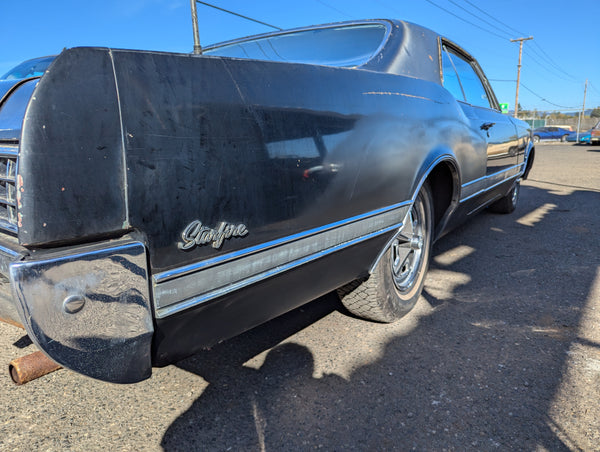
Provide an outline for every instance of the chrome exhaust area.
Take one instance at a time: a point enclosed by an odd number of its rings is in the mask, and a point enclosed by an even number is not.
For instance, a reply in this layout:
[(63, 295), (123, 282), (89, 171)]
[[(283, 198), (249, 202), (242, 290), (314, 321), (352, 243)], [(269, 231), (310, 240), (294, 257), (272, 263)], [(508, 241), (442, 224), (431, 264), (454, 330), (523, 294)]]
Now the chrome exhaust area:
[(55, 371), (61, 368), (61, 366), (49, 358), (41, 351), (38, 351), (14, 360), (9, 363), (9, 372), (12, 380), (18, 385), (22, 385)]

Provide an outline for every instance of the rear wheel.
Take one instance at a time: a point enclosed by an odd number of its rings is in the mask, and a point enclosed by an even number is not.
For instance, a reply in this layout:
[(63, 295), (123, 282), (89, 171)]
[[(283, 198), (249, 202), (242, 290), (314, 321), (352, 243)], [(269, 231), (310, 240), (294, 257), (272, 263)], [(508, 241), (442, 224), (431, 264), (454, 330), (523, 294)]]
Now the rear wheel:
[(430, 188), (426, 183), (420, 191), (400, 230), (368, 279), (351, 283), (338, 290), (342, 303), (352, 313), (360, 317), (380, 322), (389, 323), (401, 318), (411, 310), (421, 294), (430, 257), (433, 227), (433, 208)]
[(516, 208), (518, 202), (518, 198), (520, 190), (520, 181), (517, 181), (507, 195), (501, 198), (497, 201), (490, 205), (489, 209), (494, 212), (498, 213), (507, 214), (512, 213)]
[(561, 142), (565, 142), (567, 139), (568, 135), (563, 135), (561, 138)]
[(538, 135), (534, 135), (533, 138), (534, 143), (538, 143), (540, 141), (540, 137)]

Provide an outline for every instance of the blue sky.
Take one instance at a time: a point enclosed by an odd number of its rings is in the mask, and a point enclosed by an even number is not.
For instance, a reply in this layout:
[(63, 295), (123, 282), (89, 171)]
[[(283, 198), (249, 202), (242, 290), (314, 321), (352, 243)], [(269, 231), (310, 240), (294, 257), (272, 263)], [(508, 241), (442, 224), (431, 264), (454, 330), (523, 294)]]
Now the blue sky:
[[(519, 43), (511, 43), (510, 39), (533, 36), (535, 40), (524, 43), (519, 101), (524, 109), (553, 110), (572, 110), (582, 107), (585, 79), (589, 80), (585, 108), (600, 106), (600, 57), (597, 25), (600, 9), (600, 0), (579, 0), (569, 3), (544, 0), (372, 0), (281, 0), (277, 1), (211, 0), (214, 4), (283, 28), (365, 18), (399, 18), (431, 28), (462, 46), (477, 58), (490, 80), (500, 101), (514, 106)], [(93, 46), (183, 52), (191, 52), (193, 40), (189, 0), (87, 0), (31, 1), (2, 1), (0, 5), (1, 27), (0, 75), (25, 59), (59, 53), (64, 47)], [(198, 4), (200, 35), (203, 45), (252, 34), (268, 32), (268, 28)]]

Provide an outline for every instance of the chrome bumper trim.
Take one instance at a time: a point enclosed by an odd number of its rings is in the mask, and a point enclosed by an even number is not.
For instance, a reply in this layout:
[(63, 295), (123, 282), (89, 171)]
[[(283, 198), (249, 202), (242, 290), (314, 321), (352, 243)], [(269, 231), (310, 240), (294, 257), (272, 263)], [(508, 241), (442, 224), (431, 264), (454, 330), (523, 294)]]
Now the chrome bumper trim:
[(3, 253), (10, 257), (10, 258), (15, 259), (19, 257), (20, 255), (20, 253), (8, 248), (1, 245), (0, 246), (0, 253)]
[(20, 325), (21, 321), (16, 308), (9, 279), (9, 270), (10, 266), (13, 262), (21, 260), (25, 256), (23, 252), (16, 251), (13, 249), (9, 248), (10, 244), (6, 243), (7, 246), (0, 244), (0, 318), (1, 320), (14, 325)]
[(112, 242), (69, 250), (61, 254), (54, 253), (41, 259), (10, 263), (10, 279), (16, 298), (16, 306), (21, 320), (30, 337), (42, 351), (58, 363), (77, 372), (100, 380), (118, 383), (133, 383), (149, 377), (151, 373), (151, 341), (153, 330), (146, 252), (144, 245), (139, 242), (128, 241), (118, 244)]

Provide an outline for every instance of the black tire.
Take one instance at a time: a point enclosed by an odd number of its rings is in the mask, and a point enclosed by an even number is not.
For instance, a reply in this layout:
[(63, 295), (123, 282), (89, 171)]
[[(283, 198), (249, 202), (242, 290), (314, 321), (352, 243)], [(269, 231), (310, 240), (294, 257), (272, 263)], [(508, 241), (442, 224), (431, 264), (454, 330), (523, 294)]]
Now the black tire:
[(518, 180), (513, 186), (507, 195), (501, 198), (497, 201), (490, 205), (489, 208), (492, 212), (504, 214), (508, 214), (513, 212), (517, 208), (518, 198), (520, 191), (520, 183)]
[(533, 141), (534, 143), (538, 143), (540, 141), (540, 137), (538, 135), (534, 135), (533, 137)]
[(409, 312), (417, 301), (422, 291), (430, 257), (433, 232), (433, 208), (431, 192), (428, 184), (423, 185), (407, 217), (403, 228), (383, 255), (369, 278), (361, 281), (355, 281), (339, 289), (338, 293), (345, 307), (354, 315), (377, 322), (388, 323), (398, 320)]

